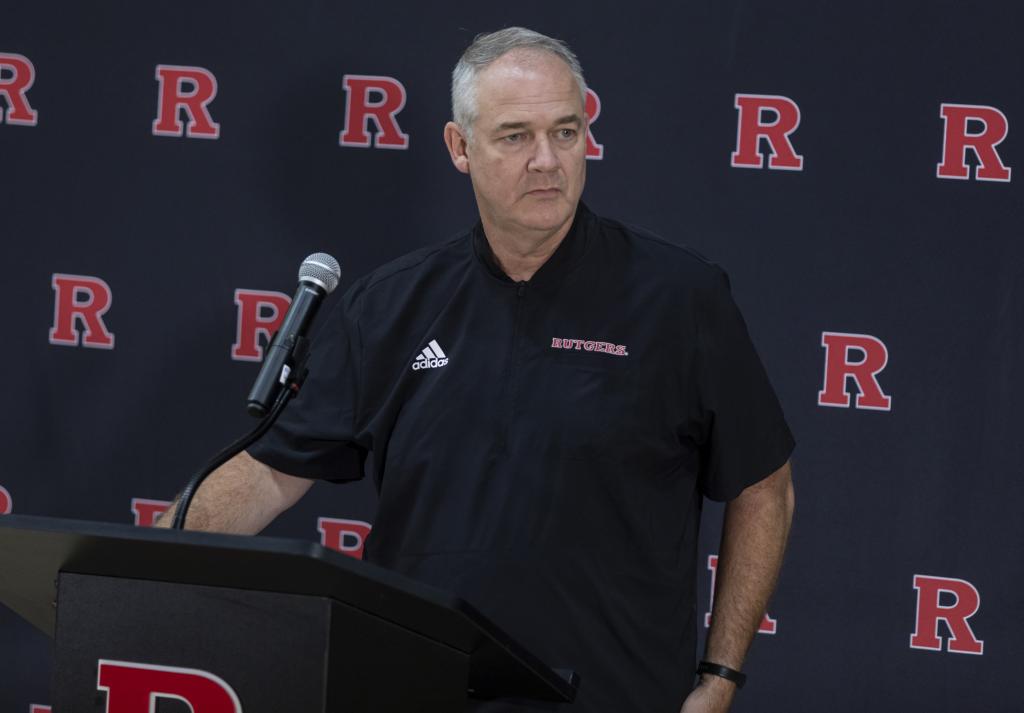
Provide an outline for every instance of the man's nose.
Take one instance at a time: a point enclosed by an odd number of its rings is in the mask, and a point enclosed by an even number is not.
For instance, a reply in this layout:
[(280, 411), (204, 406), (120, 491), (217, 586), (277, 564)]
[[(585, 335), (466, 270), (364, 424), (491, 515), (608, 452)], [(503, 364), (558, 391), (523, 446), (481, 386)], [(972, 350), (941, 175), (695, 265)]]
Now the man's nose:
[(559, 165), (558, 159), (556, 155), (550, 138), (545, 135), (538, 138), (534, 145), (535, 149), (529, 165), (529, 169), (534, 171), (545, 172), (553, 171), (557, 169)]

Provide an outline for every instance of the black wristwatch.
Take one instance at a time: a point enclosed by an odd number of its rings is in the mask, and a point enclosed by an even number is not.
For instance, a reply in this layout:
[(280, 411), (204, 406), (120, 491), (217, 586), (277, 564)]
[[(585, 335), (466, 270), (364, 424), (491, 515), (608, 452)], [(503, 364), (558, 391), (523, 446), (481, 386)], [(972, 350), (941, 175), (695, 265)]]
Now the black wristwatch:
[(704, 660), (698, 664), (696, 671), (698, 675), (706, 673), (724, 678), (734, 683), (738, 690), (742, 688), (746, 680), (746, 675), (731, 668)]

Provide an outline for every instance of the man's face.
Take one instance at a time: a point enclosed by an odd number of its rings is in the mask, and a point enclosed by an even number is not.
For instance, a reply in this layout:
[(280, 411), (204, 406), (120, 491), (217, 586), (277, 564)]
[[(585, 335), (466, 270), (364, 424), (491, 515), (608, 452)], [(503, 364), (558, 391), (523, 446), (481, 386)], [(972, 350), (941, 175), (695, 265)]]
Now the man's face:
[(466, 162), (482, 218), (501, 230), (521, 233), (554, 232), (571, 220), (583, 189), (585, 178), (586, 120), (579, 87), (566, 64), (551, 53), (519, 50), (508, 53), (483, 70), (477, 77), (477, 117), (472, 128), (472, 139), (465, 147)]

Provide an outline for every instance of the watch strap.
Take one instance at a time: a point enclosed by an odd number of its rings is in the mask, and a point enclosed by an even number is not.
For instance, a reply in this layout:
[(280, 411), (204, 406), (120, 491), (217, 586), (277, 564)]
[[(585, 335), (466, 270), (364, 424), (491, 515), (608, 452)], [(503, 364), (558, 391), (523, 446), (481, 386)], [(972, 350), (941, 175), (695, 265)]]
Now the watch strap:
[(729, 667), (703, 660), (698, 665), (696, 671), (698, 675), (706, 673), (724, 678), (734, 683), (738, 690), (742, 688), (746, 680), (746, 675)]

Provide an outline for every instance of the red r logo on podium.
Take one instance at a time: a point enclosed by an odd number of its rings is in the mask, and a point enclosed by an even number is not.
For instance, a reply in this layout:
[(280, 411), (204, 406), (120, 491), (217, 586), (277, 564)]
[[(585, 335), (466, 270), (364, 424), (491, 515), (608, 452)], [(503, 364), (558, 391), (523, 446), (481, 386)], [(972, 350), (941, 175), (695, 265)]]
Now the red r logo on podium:
[(106, 713), (136, 713), (155, 710), (158, 698), (179, 700), (185, 702), (193, 713), (243, 713), (238, 696), (226, 682), (214, 674), (196, 669), (181, 668), (101, 659), (98, 663), (98, 678), (97, 689), (107, 693)]

